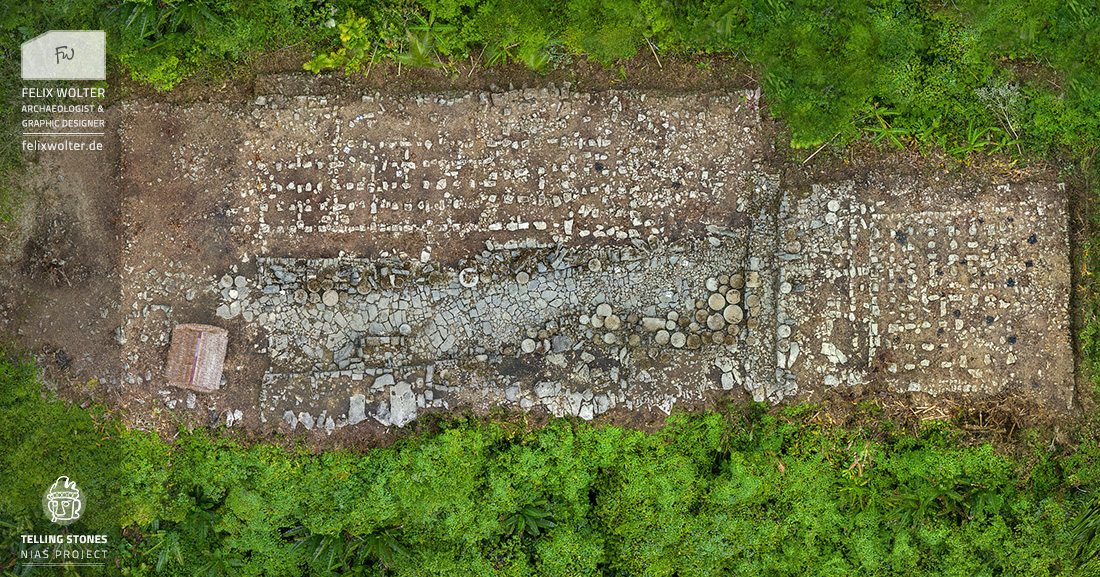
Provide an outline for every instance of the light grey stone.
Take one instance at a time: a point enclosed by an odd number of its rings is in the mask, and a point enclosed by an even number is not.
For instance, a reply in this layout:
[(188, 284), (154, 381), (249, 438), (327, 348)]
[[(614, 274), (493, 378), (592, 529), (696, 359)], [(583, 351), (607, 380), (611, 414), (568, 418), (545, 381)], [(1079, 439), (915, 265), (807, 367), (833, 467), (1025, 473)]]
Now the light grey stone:
[(558, 335), (551, 338), (551, 350), (555, 353), (561, 353), (570, 350), (574, 344), (570, 337), (563, 335)]
[(560, 384), (554, 382), (544, 381), (536, 384), (534, 388), (536, 396), (542, 399), (555, 395), (560, 391)]
[(416, 396), (414, 394), (409, 383), (402, 381), (396, 384), (391, 391), (390, 400), (390, 407), (389, 422), (396, 426), (401, 427), (416, 418), (417, 414)]
[(347, 421), (349, 425), (354, 425), (366, 419), (366, 415), (365, 396), (361, 394), (357, 394), (350, 397), (348, 417)]
[(596, 395), (593, 399), (594, 407), (594, 412), (597, 414), (602, 414), (610, 409), (610, 398), (605, 393), (600, 395)]

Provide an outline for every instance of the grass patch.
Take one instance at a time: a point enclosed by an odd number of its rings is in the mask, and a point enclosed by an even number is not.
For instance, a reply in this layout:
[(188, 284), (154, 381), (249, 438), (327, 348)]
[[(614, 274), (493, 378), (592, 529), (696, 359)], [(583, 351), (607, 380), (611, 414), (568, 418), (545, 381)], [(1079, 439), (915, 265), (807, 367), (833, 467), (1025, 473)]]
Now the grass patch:
[(20, 546), (13, 538), (21, 531), (51, 532), (39, 509), (42, 491), (61, 473), (77, 481), (89, 495), (88, 513), (72, 531), (108, 533), (123, 575), (255, 574), (382, 575), (781, 575), (873, 573), (883, 575), (1068, 575), (1100, 569), (1090, 557), (1099, 544), (1089, 529), (1093, 502), (1080, 489), (1100, 480), (1100, 434), (1089, 434), (1070, 458), (1039, 448), (1027, 463), (1000, 454), (989, 445), (960, 446), (958, 429), (939, 423), (908, 433), (897, 430), (877, 433), (813, 424), (814, 406), (793, 406), (771, 411), (761, 405), (702, 415), (673, 415), (663, 430), (652, 434), (559, 419), (537, 429), (498, 420), (447, 418), (391, 446), (362, 454), (339, 450), (320, 454), (263, 443), (245, 446), (209, 430), (180, 434), (172, 443), (144, 431), (122, 429), (107, 413), (82, 411), (41, 392), (33, 366), (9, 356), (0, 365), (0, 482), (10, 489), (0, 496), (0, 523), (8, 535), (0, 566), (11, 567)]

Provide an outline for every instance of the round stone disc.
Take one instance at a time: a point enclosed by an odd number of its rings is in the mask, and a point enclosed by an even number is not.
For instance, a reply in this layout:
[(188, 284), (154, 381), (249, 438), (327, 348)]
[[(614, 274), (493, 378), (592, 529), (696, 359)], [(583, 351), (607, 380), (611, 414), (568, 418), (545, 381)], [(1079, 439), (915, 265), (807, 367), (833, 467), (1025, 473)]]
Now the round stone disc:
[(522, 341), (521, 346), (521, 350), (525, 353), (533, 353), (536, 348), (536, 342), (532, 339), (529, 338)]
[(670, 338), (670, 342), (673, 346), (677, 348), (681, 348), (685, 346), (687, 338), (684, 334), (680, 332), (675, 332)]
[(726, 321), (732, 324), (738, 324), (743, 318), (743, 312), (741, 308), (735, 304), (731, 304), (724, 309), (723, 316)]
[(459, 272), (459, 282), (461, 286), (468, 288), (473, 288), (479, 283), (479, 276), (477, 270), (473, 268), (466, 268)]
[(716, 293), (710, 295), (708, 302), (711, 309), (717, 311), (723, 309), (727, 303), (725, 298), (723, 295)]

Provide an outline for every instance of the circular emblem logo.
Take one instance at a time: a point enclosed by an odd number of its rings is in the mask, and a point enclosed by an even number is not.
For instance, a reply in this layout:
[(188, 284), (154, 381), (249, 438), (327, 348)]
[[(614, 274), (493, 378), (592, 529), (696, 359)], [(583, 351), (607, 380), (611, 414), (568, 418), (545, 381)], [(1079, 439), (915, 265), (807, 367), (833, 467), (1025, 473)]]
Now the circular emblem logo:
[(42, 501), (44, 513), (52, 522), (62, 526), (71, 524), (80, 518), (84, 509), (84, 495), (77, 485), (66, 476), (60, 476), (45, 494)]

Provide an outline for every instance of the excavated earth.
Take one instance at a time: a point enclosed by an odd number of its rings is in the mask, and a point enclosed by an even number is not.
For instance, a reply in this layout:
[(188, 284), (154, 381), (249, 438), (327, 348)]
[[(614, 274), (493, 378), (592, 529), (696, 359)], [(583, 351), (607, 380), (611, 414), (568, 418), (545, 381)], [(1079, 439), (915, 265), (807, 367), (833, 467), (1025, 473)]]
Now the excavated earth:
[[(346, 426), (401, 427), (425, 412), (500, 407), (593, 419), (635, 414), (662, 416), (677, 407), (706, 407), (722, 400), (784, 402), (846, 389), (985, 398), (1012, 392), (1054, 412), (1074, 412), (1074, 368), (1069, 315), (1070, 272), (1065, 187), (1058, 182), (966, 180), (931, 172), (787, 183), (767, 153), (772, 129), (758, 111), (758, 91), (682, 94), (627, 91), (576, 93), (564, 87), (495, 92), (316, 95), (303, 81), (274, 82), (250, 103), (173, 105), (143, 100), (122, 102), (109, 112), (109, 148), (97, 159), (42, 153), (28, 184), (35, 202), (3, 270), (0, 331), (26, 348), (47, 353), (77, 382), (100, 387), (127, 412), (189, 414), (259, 430), (335, 431)], [(220, 390), (207, 395), (166, 385), (164, 371), (172, 328), (181, 323), (212, 324), (229, 330), (229, 346)]]

